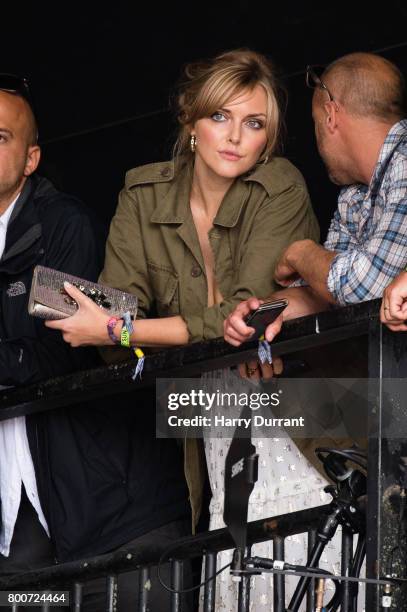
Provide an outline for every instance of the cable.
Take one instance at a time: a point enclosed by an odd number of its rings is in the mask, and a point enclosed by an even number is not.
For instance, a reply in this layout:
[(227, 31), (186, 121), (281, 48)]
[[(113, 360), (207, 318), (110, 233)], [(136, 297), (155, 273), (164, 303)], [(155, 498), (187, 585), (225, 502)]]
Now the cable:
[[(308, 568), (307, 571), (293, 570), (282, 570), (274, 568), (260, 568), (263, 573), (273, 573), (285, 575), (300, 576), (315, 578), (329, 579), (333, 581), (344, 581), (380, 585), (397, 584), (401, 582), (407, 582), (407, 577), (403, 578), (372, 579), (332, 574), (323, 570), (316, 571), (316, 568)], [(160, 570), (163, 563), (163, 559), (169, 552), (165, 551), (161, 557), (157, 569), (157, 573), (160, 584), (168, 591), (172, 593), (181, 594), (188, 593), (198, 589), (215, 579), (218, 575), (231, 566), (231, 562), (219, 569), (215, 574), (203, 582), (187, 589), (174, 589), (165, 584), (161, 576)], [(255, 573), (247, 569), (240, 572), (240, 576), (249, 576)], [(329, 606), (333, 604), (334, 596), (326, 608), (329, 610)], [(300, 567), (307, 567), (305, 566), (297, 566)]]
[(158, 578), (162, 586), (168, 591), (172, 593), (181, 594), (188, 593), (201, 588), (213, 580), (215, 580), (218, 575), (231, 566), (231, 562), (220, 569), (212, 576), (203, 582), (187, 589), (180, 589), (178, 590), (173, 588), (166, 585), (162, 579), (160, 572), (160, 564), (157, 567)]
[(255, 556), (244, 560), (246, 564), (253, 564), (256, 568), (273, 569), (281, 569), (293, 571), (307, 571), (313, 573), (321, 573), (326, 575), (326, 577), (330, 577), (332, 574), (327, 571), (317, 567), (313, 567), (291, 564), (281, 560), (277, 560)]
[(366, 462), (362, 462), (358, 457), (366, 458), (361, 452), (353, 451), (352, 449), (340, 450), (328, 448), (319, 448), (315, 449), (315, 452), (323, 464), (323, 459), (320, 455), (323, 453), (330, 453), (335, 454), (341, 456), (358, 465), (366, 470), (367, 466)]
[[(330, 574), (328, 579), (340, 581), (359, 582), (378, 585), (397, 584), (401, 582), (407, 582), (407, 577), (399, 578), (400, 577), (394, 578), (379, 579), (359, 578), (340, 575)], [(327, 575), (323, 573), (315, 573), (308, 571), (307, 572), (286, 570), (268, 569), (263, 569), (261, 573), (274, 573), (288, 575), (302, 576), (312, 578), (322, 578), (327, 579)], [(246, 575), (250, 575), (250, 571), (244, 571), (240, 572), (242, 576)]]
[(221, 573), (225, 570), (233, 564), (231, 563), (227, 564), (221, 568), (212, 576), (207, 579), (203, 582), (187, 589), (174, 589), (166, 584), (163, 580), (161, 574), (161, 567), (162, 567), (164, 558), (169, 555), (172, 550), (179, 548), (179, 544), (178, 543), (167, 548), (162, 554), (159, 560), (157, 567), (157, 573), (158, 579), (163, 588), (164, 588), (171, 593), (178, 594), (184, 594), (192, 592), (195, 590), (199, 589), (215, 579)]
[(361, 449), (354, 448), (344, 449), (338, 449), (326, 447), (319, 447), (315, 449), (315, 453), (333, 453), (337, 454), (342, 455), (351, 460), (351, 455), (356, 455), (361, 457), (367, 460), (366, 452)]
[(355, 446), (350, 447), (346, 448), (338, 449), (330, 447), (318, 447), (318, 450), (325, 451), (329, 452), (340, 451), (351, 454), (358, 454), (367, 457), (367, 450), (359, 447), (355, 445)]

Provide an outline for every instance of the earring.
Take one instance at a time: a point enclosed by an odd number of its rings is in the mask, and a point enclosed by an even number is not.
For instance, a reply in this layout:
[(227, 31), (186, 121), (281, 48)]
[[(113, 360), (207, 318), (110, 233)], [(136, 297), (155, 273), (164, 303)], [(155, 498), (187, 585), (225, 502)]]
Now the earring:
[(192, 153), (194, 153), (196, 148), (196, 135), (191, 135), (190, 142), (190, 148)]
[(269, 159), (269, 156), (267, 155), (264, 160), (263, 163), (263, 164), (267, 164)]

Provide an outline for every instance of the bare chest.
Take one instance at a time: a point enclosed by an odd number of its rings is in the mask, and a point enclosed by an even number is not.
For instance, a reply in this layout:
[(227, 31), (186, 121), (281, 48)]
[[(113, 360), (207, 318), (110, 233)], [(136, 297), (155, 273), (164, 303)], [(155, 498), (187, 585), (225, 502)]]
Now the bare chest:
[(213, 220), (205, 215), (200, 211), (194, 210), (194, 206), (191, 206), (192, 214), (197, 232), (200, 247), (204, 261), (208, 290), (208, 306), (220, 303), (223, 299), (218, 287), (215, 275), (215, 261), (209, 238), (209, 233), (213, 226)]

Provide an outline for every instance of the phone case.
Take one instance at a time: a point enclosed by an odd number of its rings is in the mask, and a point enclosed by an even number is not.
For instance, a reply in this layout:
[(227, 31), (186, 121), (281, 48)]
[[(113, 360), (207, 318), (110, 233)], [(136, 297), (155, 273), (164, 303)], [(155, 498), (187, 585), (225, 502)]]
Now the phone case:
[(135, 319), (137, 314), (137, 297), (131, 294), (93, 282), (49, 268), (37, 265), (34, 270), (28, 306), (28, 311), (30, 315), (49, 320), (56, 320), (66, 318), (75, 314), (78, 308), (76, 301), (71, 298), (65, 290), (63, 283), (67, 281), (76, 287), (92, 300), (109, 315), (121, 318), (126, 311)]
[(245, 320), (247, 326), (255, 328), (255, 332), (249, 339), (250, 341), (259, 338), (264, 334), (266, 327), (276, 319), (283, 311), (288, 304), (288, 300), (279, 300), (263, 304), (255, 311), (249, 314)]

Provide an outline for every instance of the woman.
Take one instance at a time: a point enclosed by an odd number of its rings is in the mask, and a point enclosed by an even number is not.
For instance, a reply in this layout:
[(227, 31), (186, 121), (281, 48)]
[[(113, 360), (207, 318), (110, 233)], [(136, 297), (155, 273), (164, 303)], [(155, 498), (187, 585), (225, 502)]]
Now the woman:
[[(130, 341), (139, 346), (174, 346), (222, 336), (224, 320), (239, 302), (251, 296), (268, 296), (274, 291), (273, 270), (281, 252), (293, 241), (306, 238), (318, 239), (318, 227), (303, 178), (297, 169), (288, 161), (275, 155), (279, 141), (281, 118), (278, 89), (272, 66), (264, 56), (247, 50), (236, 50), (219, 55), (211, 61), (189, 65), (178, 98), (180, 129), (173, 161), (153, 164), (129, 171), (110, 230), (101, 282), (138, 295), (139, 313)], [(80, 310), (71, 318), (46, 324), (63, 332), (65, 340), (73, 346), (88, 345), (111, 345), (120, 337), (122, 322), (112, 323), (107, 331), (108, 317), (99, 308), (73, 288), (67, 289), (80, 304)], [(211, 528), (221, 522), (222, 508), (218, 508), (221, 467), (212, 469), (214, 455), (219, 453), (228, 442), (216, 439), (215, 444), (206, 444), (207, 457), (214, 498)], [(199, 515), (200, 489), (193, 474), (186, 473), (194, 518)], [(232, 610), (235, 595), (229, 593), (230, 578), (226, 575), (227, 589), (221, 583), (217, 602)], [(257, 509), (261, 506), (262, 481), (254, 495)], [(270, 512), (268, 507), (250, 518), (258, 518)], [(265, 456), (261, 453), (261, 465), (270, 460), (271, 451)], [(270, 376), (272, 366), (263, 366), (263, 375)], [(266, 598), (271, 596), (267, 585)], [(191, 471), (191, 462), (185, 461)]]

